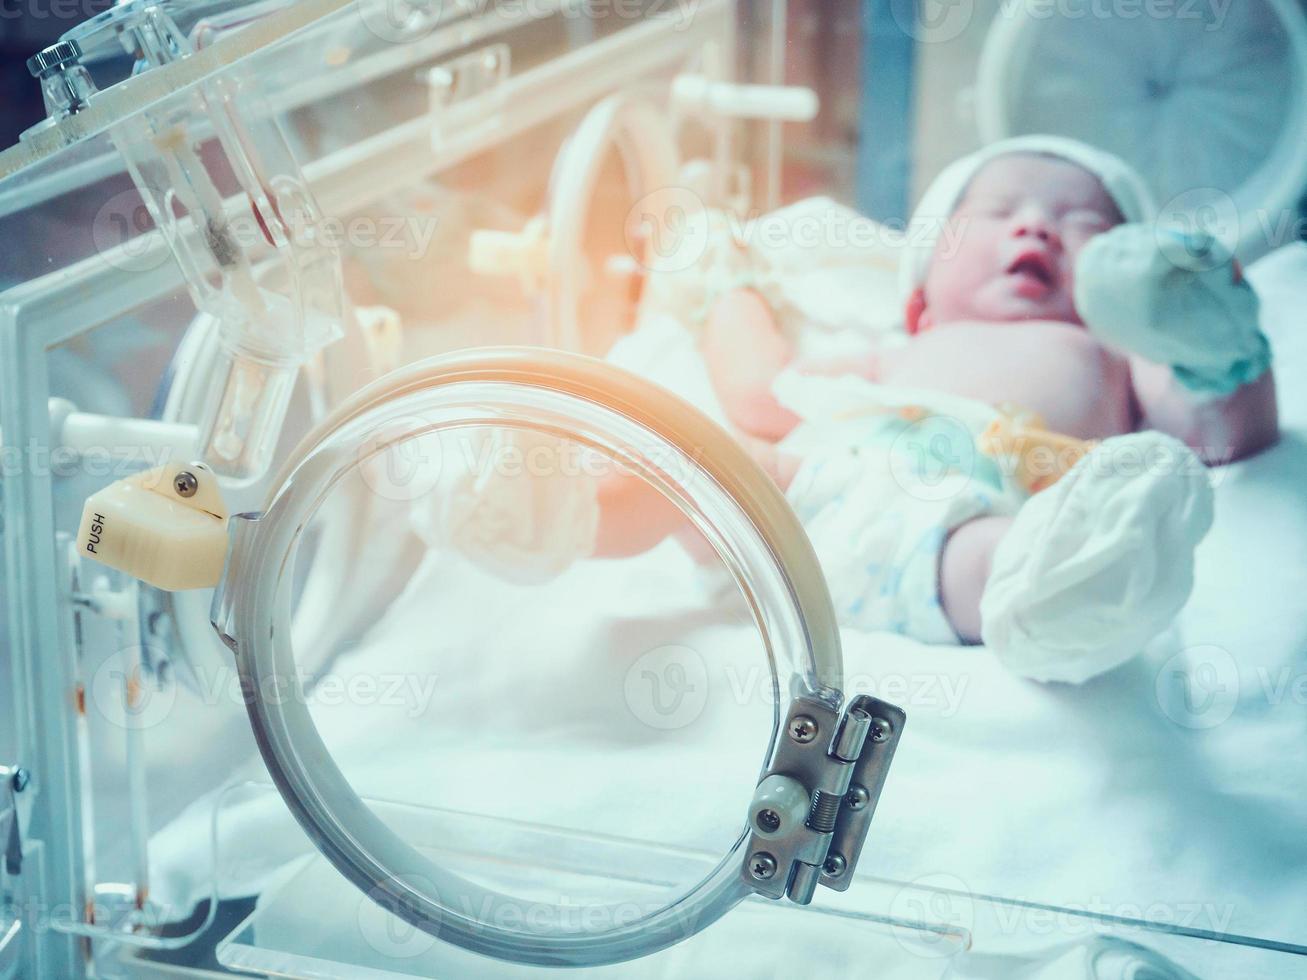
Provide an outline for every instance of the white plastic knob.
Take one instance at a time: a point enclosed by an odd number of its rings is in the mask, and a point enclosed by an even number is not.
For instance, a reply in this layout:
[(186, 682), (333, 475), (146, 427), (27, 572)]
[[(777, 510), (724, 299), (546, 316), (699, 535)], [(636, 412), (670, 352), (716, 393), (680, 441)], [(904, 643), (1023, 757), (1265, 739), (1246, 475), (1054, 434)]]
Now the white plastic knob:
[(793, 122), (807, 122), (815, 117), (819, 108), (819, 98), (812, 89), (800, 86), (773, 86), (740, 84), (710, 80), (702, 75), (682, 75), (675, 79), (672, 86), (672, 97), (677, 105), (686, 110), (739, 119), (760, 119)]
[(768, 839), (787, 835), (805, 823), (810, 808), (811, 798), (806, 789), (795, 778), (773, 773), (760, 782), (755, 792), (750, 811), (750, 828), (756, 835)]
[(477, 274), (492, 276), (517, 276), (528, 289), (537, 288), (548, 274), (549, 238), (545, 219), (536, 216), (521, 232), (509, 232), (486, 230), (476, 230), (471, 233), (469, 244), (469, 267)]
[(401, 318), (394, 309), (383, 306), (355, 307), (354, 312), (358, 328), (364, 339), (373, 376), (380, 377), (401, 366), (403, 357), (403, 331)]
[(228, 513), (212, 471), (202, 463), (173, 464), (149, 470), (116, 482), (87, 499), (77, 537), (78, 552), (163, 590), (173, 591), (217, 586), (226, 560)]

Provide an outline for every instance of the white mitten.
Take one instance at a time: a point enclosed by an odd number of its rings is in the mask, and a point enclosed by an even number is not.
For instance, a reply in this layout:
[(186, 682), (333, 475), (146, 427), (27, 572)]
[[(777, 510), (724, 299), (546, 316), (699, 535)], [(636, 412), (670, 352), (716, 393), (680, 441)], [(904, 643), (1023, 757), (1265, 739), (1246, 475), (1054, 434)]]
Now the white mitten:
[(525, 585), (546, 582), (593, 553), (599, 520), (598, 479), (581, 466), (576, 451), (584, 450), (553, 435), (533, 431), (497, 428), (488, 432), (442, 440), (440, 481), (434, 492), (416, 501), (412, 516), (416, 531), (429, 545), (454, 548), (477, 565), (503, 579)]
[(1036, 680), (1081, 683), (1130, 659), (1169, 624), (1193, 591), (1194, 551), (1213, 521), (1213, 493), (1205, 467), (1189, 448), (1171, 437), (1150, 431), (1107, 439), (1076, 464), (1058, 483), (1027, 500), (994, 554), (990, 577), (981, 601), (982, 638), (1000, 660), (1013, 671)]
[(1078, 312), (1091, 331), (1115, 346), (1159, 364), (1170, 365), (1178, 381), (1191, 391), (1210, 396), (1224, 396), (1261, 376), (1271, 364), (1271, 350), (1259, 324), (1259, 299), (1228, 258), (1219, 254), (1220, 245), (1210, 237), (1141, 224), (1124, 224), (1089, 241), (1077, 259), (1075, 299)]

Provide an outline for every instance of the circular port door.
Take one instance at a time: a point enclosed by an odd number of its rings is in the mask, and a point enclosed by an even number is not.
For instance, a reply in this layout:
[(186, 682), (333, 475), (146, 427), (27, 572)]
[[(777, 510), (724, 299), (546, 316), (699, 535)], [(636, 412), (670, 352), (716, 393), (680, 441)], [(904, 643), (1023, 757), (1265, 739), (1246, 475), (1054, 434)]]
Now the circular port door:
[(640, 202), (651, 194), (672, 187), (677, 179), (678, 155), (668, 120), (663, 112), (645, 99), (619, 94), (604, 99), (591, 110), (561, 150), (551, 174), (548, 209), (549, 242), (545, 294), (551, 342), (562, 348), (601, 357), (621, 335), (633, 328), (645, 271), (644, 258), (629, 231)]
[[(264, 512), (234, 519), (228, 567), (215, 599), (215, 624), (236, 657), (250, 719), (264, 760), (288, 807), (323, 855), (352, 885), (412, 927), (474, 952), (523, 963), (584, 966), (620, 961), (670, 946), (705, 928), (751, 892), (747, 860), (753, 855), (751, 817), (755, 787), (779, 746), (795, 698), (838, 708), (842, 683), (839, 638), (829, 597), (807, 538), (775, 484), (725, 432), (662, 388), (589, 358), (552, 351), (505, 348), (468, 351), (409, 366), (360, 391), (305, 439), (276, 477)], [(509, 664), (507, 695), (496, 699), (482, 682), (461, 689), (461, 699), (489, 701), (460, 716), (467, 705), (451, 703), (441, 711), (459, 723), (444, 729), (432, 714), (422, 723), (440, 732), (429, 744), (383, 742), (361, 774), (340, 762), (351, 741), (337, 739), (311, 708), (292, 635), (295, 555), (314, 516), (334, 489), (357, 476), (408, 504), (425, 498), (394, 477), (394, 453), (408, 446), (404, 459), (449, 461), (448, 451), (462, 435), (487, 429), (579, 444), (585, 452), (622, 461), (617, 481), (639, 480), (658, 491), (717, 558), (747, 611), (756, 676), (772, 697), (755, 743), (722, 743), (630, 783), (644, 745), (677, 709), (646, 714), (643, 736), (624, 731), (607, 756), (586, 755), (602, 734), (587, 711), (602, 699), (590, 680), (610, 669), (605, 656), (589, 662), (556, 647), (553, 661)], [(531, 711), (529, 696), (538, 689), (557, 691), (552, 728), (583, 762), (577, 788), (645, 815), (667, 806), (661, 826), (674, 828), (691, 817), (695, 793), (675, 805), (679, 784), (700, 776), (684, 760), (711, 770), (715, 754), (740, 752), (738, 805), (712, 815), (732, 828), (715, 860), (691, 873), (610, 874), (624, 892), (563, 884), (567, 854), (545, 855), (544, 868), (517, 892), (496, 875), (464, 871), (456, 856), (440, 848), (442, 812), (433, 808), (418, 819), (395, 820), (364, 789), (369, 767), (402, 771), (409, 784), (438, 790), (461, 781), (454, 799), (490, 798), (507, 778), (501, 767), (468, 759), (515, 761), (539, 748), (536, 740), (511, 741), (504, 755), (476, 756), (472, 722), (482, 717), (491, 732)], [(412, 668), (428, 640), (454, 634), (456, 616), (505, 621), (521, 615), (514, 605), (439, 607), (443, 592), (455, 592), (473, 572), (440, 580), (420, 597), (430, 610), (422, 635), (407, 630), (397, 655)], [(549, 819), (540, 796), (564, 776), (529, 780), (518, 773), (512, 813), (523, 821)], [(675, 580), (663, 579), (659, 587), (640, 589), (643, 621), (656, 624)], [(734, 633), (709, 629), (695, 654), (709, 672)], [(563, 474), (568, 491), (613, 477), (583, 468)], [(582, 605), (531, 628), (547, 634), (588, 613)], [(546, 499), (559, 523), (575, 514), (554, 485)], [(658, 667), (642, 655), (624, 675), (638, 680)], [(472, 670), (485, 667), (495, 651), (471, 650)], [(457, 557), (434, 546), (427, 557), (441, 567)], [(720, 794), (703, 795), (702, 807), (723, 810)], [(379, 726), (367, 723), (350, 738), (367, 741)], [(620, 564), (599, 567), (602, 578), (619, 577)], [(368, 575), (370, 570), (344, 567), (341, 575)], [(592, 584), (591, 603), (604, 602)]]

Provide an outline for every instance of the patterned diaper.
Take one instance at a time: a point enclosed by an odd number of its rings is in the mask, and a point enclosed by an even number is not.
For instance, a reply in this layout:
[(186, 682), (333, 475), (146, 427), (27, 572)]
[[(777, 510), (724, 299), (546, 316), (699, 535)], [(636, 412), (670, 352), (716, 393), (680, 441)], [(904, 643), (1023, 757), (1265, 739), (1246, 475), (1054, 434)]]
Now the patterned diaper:
[(977, 449), (977, 439), (999, 414), (989, 406), (935, 392), (889, 388), (854, 377), (815, 377), (786, 372), (775, 383), (777, 397), (805, 421), (779, 448), (805, 458), (786, 494), (811, 539), (828, 582), (839, 621), (846, 626), (903, 633), (927, 643), (952, 644), (958, 641), (942, 610), (938, 592), (938, 570), (943, 545), (952, 529), (983, 514), (1014, 514), (1028, 495), (1007, 470)]

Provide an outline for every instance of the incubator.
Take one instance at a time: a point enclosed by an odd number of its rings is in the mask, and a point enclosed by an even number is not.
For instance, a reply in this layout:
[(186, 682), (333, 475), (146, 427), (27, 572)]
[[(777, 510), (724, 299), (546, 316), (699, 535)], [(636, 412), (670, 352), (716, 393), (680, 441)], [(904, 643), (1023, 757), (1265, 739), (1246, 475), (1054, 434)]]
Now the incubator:
[[(0, 284), (5, 664), (13, 709), (0, 716), (0, 977), (750, 976), (833, 970), (851, 976), (1289, 976), (1304, 956), (1305, 784), (1285, 755), (1303, 724), (1292, 715), (1299, 615), (1219, 615), (1257, 591), (1275, 603), (1305, 572), (1290, 560), (1276, 586), (1230, 579), (1264, 543), (1268, 509), (1282, 529), (1307, 529), (1307, 513), (1261, 494), (1304, 466), (1293, 438), (1260, 470), (1246, 467), (1227, 489), (1234, 518), (1202, 564), (1192, 611), (1144, 657), (1077, 690), (1024, 683), (976, 651), (840, 630), (827, 583), (794, 511), (759, 464), (717, 422), (701, 366), (667, 313), (685, 299), (690, 250), (707, 219), (745, 230), (794, 200), (782, 173), (784, 138), (822, 111), (811, 80), (786, 71), (793, 10), (752, 0), (127, 0), (71, 30), (30, 62), (49, 117), (0, 155), (0, 237), (10, 243)], [(1232, 16), (1232, 46), (1267, 39), (1292, 98), (1254, 123), (1248, 158), (1206, 181), (1211, 194), (1185, 198), (1178, 181), (1153, 187), (1176, 214), (1219, 233), (1211, 203), (1232, 206), (1230, 247), (1256, 259), (1248, 217), (1307, 187), (1307, 161), (1293, 135), (1307, 106), (1307, 33), (1293, 3), (1267, 0)], [(976, 16), (971, 35), (988, 39), (972, 93), (954, 98), (980, 139), (1054, 127), (1020, 78), (1077, 36), (1075, 21)], [(846, 265), (807, 284), (825, 303), (843, 289), (867, 316), (853, 333), (896, 330), (896, 267), (903, 236), (886, 225)], [(649, 551), (587, 558), (610, 533), (594, 501), (633, 481), (651, 487), (678, 530)], [(1307, 262), (1284, 250), (1253, 266), (1282, 365), (1302, 346), (1269, 320), (1299, 301), (1291, 286)], [(1282, 700), (1261, 699), (1257, 678), (1271, 677)], [(1286, 429), (1307, 420), (1286, 397)]]

